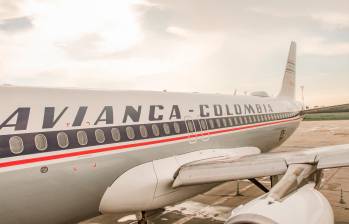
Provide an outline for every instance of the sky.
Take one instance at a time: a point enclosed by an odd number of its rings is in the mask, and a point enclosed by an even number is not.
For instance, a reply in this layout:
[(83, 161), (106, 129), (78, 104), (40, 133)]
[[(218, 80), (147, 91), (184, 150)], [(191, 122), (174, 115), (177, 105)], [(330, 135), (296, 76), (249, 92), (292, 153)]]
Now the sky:
[(214, 93), (243, 94), (261, 90), (275, 96), (280, 88), (290, 42), (294, 39), (297, 43), (297, 98), (301, 99), (300, 87), (304, 86), (305, 105), (316, 106), (349, 103), (349, 1), (345, 0), (322, 1), (276, 0), (149, 0), (0, 0), (0, 84), (29, 86), (70, 87), (108, 89), (123, 89)]

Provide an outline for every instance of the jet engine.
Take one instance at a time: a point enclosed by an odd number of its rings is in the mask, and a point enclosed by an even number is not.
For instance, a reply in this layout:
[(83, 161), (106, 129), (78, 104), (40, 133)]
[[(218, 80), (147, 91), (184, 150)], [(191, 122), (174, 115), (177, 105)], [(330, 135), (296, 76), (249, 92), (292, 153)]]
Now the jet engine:
[(307, 184), (280, 200), (276, 200), (266, 194), (244, 205), (242, 205), (233, 210), (231, 216), (225, 224), (295, 224), (293, 223), (302, 224), (334, 224), (334, 218), (332, 209), (326, 198), (318, 191), (314, 188), (315, 184), (313, 183)]

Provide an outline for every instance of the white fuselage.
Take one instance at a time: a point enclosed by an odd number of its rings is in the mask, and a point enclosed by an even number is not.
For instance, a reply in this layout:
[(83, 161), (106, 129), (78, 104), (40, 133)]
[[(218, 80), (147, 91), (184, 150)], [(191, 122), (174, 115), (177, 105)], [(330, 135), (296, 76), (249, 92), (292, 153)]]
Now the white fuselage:
[(290, 136), (298, 126), (301, 119), (300, 113), (301, 107), (297, 102), (280, 98), (212, 94), (128, 91), (110, 91), (8, 87), (0, 87), (0, 94), (3, 104), (0, 110), (0, 184), (0, 200), (2, 204), (0, 211), (1, 223), (72, 223), (98, 214), (101, 199), (106, 190), (120, 175), (137, 166), (152, 161), (180, 155), (212, 149), (233, 150), (238, 147), (256, 147), (266, 152), (278, 146)]

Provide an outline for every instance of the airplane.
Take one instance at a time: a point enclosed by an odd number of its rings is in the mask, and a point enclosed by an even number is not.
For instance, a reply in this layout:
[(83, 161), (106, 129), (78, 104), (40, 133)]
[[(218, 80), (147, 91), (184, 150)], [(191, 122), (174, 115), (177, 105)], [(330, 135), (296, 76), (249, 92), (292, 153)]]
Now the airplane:
[[(296, 43), (292, 41), (281, 89), (278, 95), (273, 97), (261, 91), (254, 92), (247, 96), (212, 94), (143, 91), (117, 91), (0, 86), (0, 95), (4, 104), (0, 109), (0, 223), (14, 224), (33, 223), (37, 224), (58, 223), (75, 223), (100, 214), (131, 212), (136, 213), (140, 223), (146, 223), (149, 213), (184, 200), (206, 191), (226, 181), (248, 179), (266, 193), (260, 197), (233, 210), (226, 224), (250, 223), (257, 224), (291, 223), (310, 224), (317, 223), (328, 224), (333, 223), (333, 213), (327, 199), (316, 190), (321, 182), (322, 169), (349, 166), (349, 144), (281, 153), (269, 152), (279, 146), (294, 133), (303, 118), (303, 105), (295, 100), (296, 58)], [(268, 189), (258, 181), (257, 177), (271, 177), (272, 188)]]

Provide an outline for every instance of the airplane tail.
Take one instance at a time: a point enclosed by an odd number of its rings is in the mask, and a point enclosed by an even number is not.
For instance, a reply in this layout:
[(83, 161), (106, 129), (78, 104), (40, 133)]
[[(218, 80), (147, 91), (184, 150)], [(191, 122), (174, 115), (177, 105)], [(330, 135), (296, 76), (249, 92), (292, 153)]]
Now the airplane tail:
[(284, 76), (281, 89), (278, 95), (278, 97), (283, 98), (295, 99), (295, 92), (296, 88), (295, 84), (296, 78), (296, 42), (292, 40), (290, 47)]

